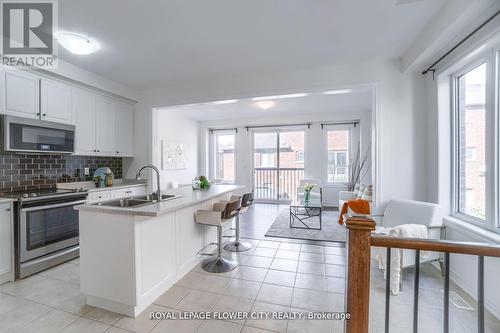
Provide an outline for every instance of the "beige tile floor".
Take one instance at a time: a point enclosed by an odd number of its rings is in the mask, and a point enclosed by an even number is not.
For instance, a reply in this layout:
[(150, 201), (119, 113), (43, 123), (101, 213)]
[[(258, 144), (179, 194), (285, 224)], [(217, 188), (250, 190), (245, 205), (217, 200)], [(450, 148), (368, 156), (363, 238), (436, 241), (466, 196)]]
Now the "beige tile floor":
[[(241, 332), (245, 333), (270, 332), (342, 332), (343, 323), (338, 321), (316, 320), (257, 320), (253, 319), (203, 320), (149, 320), (149, 311), (175, 312), (187, 311), (344, 311), (344, 257), (345, 249), (339, 244), (324, 246), (267, 240), (250, 240), (254, 246), (248, 253), (235, 255), (240, 264), (234, 271), (221, 274), (210, 274), (197, 267), (187, 274), (137, 318), (130, 318), (86, 305), (79, 291), (79, 259), (58, 266), (26, 279), (0, 286), (0, 332), (173, 332), (177, 333), (188, 332)], [(442, 323), (442, 279), (438, 270), (429, 265), (423, 265), (421, 270), (420, 307), (420, 332), (441, 332)], [(391, 297), (391, 332), (412, 332), (413, 271), (405, 271), (403, 289), (400, 295)], [(383, 332), (385, 283), (381, 271), (372, 268), (371, 293), (370, 332)], [(473, 310), (462, 310), (451, 304), (451, 332), (475, 332), (475, 302), (452, 283), (452, 290), (457, 292), (472, 306)], [(486, 332), (500, 332), (500, 323), (490, 315), (486, 315)]]

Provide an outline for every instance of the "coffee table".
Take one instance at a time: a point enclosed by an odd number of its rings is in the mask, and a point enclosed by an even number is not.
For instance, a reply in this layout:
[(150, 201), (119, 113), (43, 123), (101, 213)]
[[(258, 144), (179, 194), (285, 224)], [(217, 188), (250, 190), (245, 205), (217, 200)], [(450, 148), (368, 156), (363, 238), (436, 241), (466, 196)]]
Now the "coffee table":
[[(318, 230), (322, 230), (322, 205), (320, 199), (312, 198), (308, 201), (304, 201), (304, 199), (299, 197), (290, 204), (290, 228)], [(313, 221), (316, 226), (319, 221), (319, 227), (313, 227)]]

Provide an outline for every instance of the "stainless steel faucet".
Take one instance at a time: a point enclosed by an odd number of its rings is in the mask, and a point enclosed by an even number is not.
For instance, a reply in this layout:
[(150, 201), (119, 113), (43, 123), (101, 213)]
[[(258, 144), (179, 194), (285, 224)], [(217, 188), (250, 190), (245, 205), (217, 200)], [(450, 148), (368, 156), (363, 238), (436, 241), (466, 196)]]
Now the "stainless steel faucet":
[(137, 170), (136, 175), (136, 180), (140, 180), (141, 172), (142, 170), (146, 168), (150, 168), (156, 172), (157, 180), (157, 190), (156, 192), (157, 200), (159, 203), (162, 199), (160, 187), (160, 173), (159, 169), (155, 166), (151, 164), (146, 164)]

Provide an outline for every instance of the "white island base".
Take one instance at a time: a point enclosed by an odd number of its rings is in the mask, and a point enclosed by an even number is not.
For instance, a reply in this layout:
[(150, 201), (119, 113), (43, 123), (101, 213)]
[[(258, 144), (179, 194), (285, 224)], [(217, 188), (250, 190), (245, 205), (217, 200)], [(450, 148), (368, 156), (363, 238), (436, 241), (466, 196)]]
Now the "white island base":
[(211, 190), (195, 193), (186, 192), (191, 188), (182, 190), (184, 197), (142, 208), (113, 208), (86, 205), (79, 207), (80, 227), (80, 247), (81, 291), (89, 305), (133, 317), (137, 316), (182, 277), (205, 258), (196, 253), (206, 245), (216, 241), (216, 228), (197, 224), (194, 220), (194, 213), (200, 209), (211, 209), (214, 202), (228, 199), (232, 191), (242, 188), (241, 186), (212, 186)]

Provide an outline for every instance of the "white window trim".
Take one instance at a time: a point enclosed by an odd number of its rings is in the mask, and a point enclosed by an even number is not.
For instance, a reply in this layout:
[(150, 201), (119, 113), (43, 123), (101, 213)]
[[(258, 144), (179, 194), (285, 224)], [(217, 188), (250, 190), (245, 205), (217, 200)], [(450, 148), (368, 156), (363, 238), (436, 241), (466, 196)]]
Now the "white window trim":
[[(328, 145), (328, 132), (337, 131), (348, 130), (348, 160), (347, 162), (350, 168), (350, 162), (353, 151), (353, 137), (352, 133), (355, 125), (345, 124), (340, 124), (338, 125), (326, 125), (324, 129), (324, 136), (326, 161), (326, 165), (325, 184), (329, 186), (343, 186), (341, 187), (347, 186), (348, 182), (330, 181), (328, 179), (328, 161), (329, 163), (328, 156), (329, 152)], [(359, 122), (356, 126), (360, 126)]]
[[(498, 96), (498, 86), (495, 90), (495, 76), (498, 76), (498, 65), (497, 67), (498, 48), (494, 48), (480, 53), (475, 56), (462, 65), (459, 70), (450, 75), (451, 97), (451, 144), (451, 215), (460, 220), (480, 227), (484, 229), (499, 233), (498, 222), (498, 218), (499, 204), (495, 205), (495, 199), (498, 195), (498, 155), (495, 150), (495, 147), (500, 147), (498, 141), (498, 130), (495, 128), (498, 123), (498, 105), (494, 102)], [(486, 152), (486, 168), (491, 171), (487, 172), (485, 181), (486, 183), (485, 192), (485, 212), (486, 216), (485, 220), (479, 219), (459, 211), (460, 184), (459, 171), (459, 139), (458, 96), (458, 80), (461, 76), (483, 63), (486, 63), (487, 78), (486, 81), (486, 115), (485, 119), (486, 127), (485, 140)]]
[(216, 151), (215, 142), (217, 135), (225, 135), (230, 134), (234, 135), (234, 172), (234, 182), (225, 182), (221, 178), (222, 184), (234, 184), (236, 181), (237, 173), (236, 175), (237, 169), (237, 142), (238, 132), (234, 130), (225, 130), (223, 131), (215, 131), (212, 133), (208, 132), (209, 138), (209, 156), (208, 154), (209, 162), (209, 178), (213, 179), (217, 179), (216, 170), (216, 164), (215, 155)]

